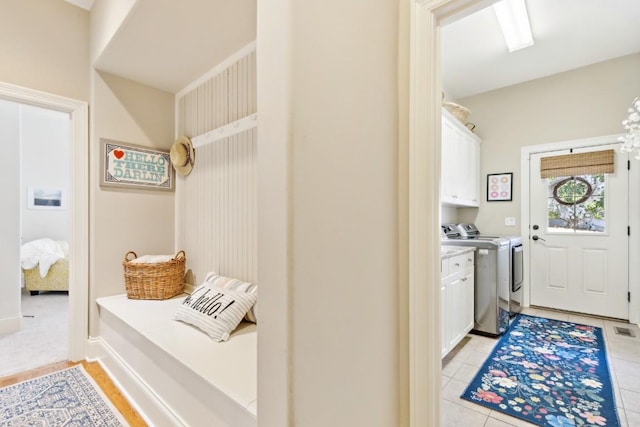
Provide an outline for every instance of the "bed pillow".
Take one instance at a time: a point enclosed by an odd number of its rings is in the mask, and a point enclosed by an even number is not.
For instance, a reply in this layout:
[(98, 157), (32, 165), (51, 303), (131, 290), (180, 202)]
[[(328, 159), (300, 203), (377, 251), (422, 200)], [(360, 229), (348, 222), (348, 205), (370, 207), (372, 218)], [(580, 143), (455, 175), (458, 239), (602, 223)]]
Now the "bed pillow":
[(174, 319), (194, 326), (206, 333), (216, 342), (226, 341), (255, 302), (257, 297), (253, 294), (226, 289), (222, 289), (208, 283), (204, 283), (193, 291), (182, 303), (175, 314)]
[(238, 279), (231, 278), (220, 275), (214, 272), (211, 272), (207, 274), (204, 282), (215, 286), (222, 289), (227, 289), (239, 292), (244, 292), (256, 295), (256, 302), (246, 314), (245, 319), (250, 322), (257, 323), (257, 308), (258, 304), (257, 300), (258, 292), (256, 284), (242, 281)]

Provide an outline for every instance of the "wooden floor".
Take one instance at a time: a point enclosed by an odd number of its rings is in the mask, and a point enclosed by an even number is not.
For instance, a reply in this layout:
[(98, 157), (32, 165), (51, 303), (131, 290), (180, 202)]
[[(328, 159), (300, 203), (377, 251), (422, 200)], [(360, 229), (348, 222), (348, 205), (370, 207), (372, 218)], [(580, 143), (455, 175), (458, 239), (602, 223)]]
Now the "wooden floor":
[(99, 386), (105, 394), (132, 427), (146, 427), (147, 425), (116, 387), (102, 368), (97, 362), (91, 362), (83, 361), (78, 363), (70, 362), (59, 362), (29, 371), (2, 378), (0, 378), (0, 388), (18, 383), (57, 371), (79, 364), (82, 364), (85, 369)]

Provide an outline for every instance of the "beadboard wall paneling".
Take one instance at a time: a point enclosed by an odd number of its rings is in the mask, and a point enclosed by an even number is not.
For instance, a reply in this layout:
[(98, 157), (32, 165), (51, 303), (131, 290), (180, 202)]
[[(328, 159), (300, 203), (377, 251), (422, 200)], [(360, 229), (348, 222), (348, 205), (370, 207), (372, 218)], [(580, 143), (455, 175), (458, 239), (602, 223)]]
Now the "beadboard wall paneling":
[[(187, 255), (187, 268), (192, 274), (190, 278), (194, 285), (201, 284), (207, 272), (211, 271), (257, 283), (257, 132), (254, 128), (197, 148), (195, 165), (190, 175), (178, 178), (176, 188), (176, 244), (178, 249), (184, 249)], [(256, 113), (256, 89), (255, 49), (178, 99), (177, 128), (180, 134), (193, 138), (252, 114)]]
[(256, 112), (256, 55), (254, 50), (211, 78), (180, 98), (179, 103), (179, 120), (178, 129), (180, 134), (194, 137), (232, 122)]

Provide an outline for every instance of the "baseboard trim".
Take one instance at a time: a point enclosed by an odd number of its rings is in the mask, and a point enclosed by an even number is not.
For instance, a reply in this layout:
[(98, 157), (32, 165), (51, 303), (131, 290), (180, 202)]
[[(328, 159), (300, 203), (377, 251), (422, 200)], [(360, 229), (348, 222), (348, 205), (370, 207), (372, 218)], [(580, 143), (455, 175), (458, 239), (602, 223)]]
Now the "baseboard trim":
[(22, 328), (22, 314), (17, 316), (3, 319), (0, 319), (0, 337), (6, 335), (20, 331)]
[(101, 337), (89, 337), (87, 344), (87, 360), (98, 362), (129, 403), (140, 415), (148, 425), (159, 426), (187, 426), (149, 386)]

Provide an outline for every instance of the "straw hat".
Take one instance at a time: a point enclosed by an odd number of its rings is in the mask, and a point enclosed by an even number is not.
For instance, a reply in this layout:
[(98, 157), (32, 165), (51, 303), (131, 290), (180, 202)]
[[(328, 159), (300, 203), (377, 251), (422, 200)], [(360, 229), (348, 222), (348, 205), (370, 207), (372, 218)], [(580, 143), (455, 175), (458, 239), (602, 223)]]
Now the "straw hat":
[(192, 170), (195, 160), (195, 151), (191, 142), (190, 139), (185, 136), (181, 136), (176, 139), (170, 150), (170, 158), (173, 166), (177, 173), (184, 176), (188, 175)]

